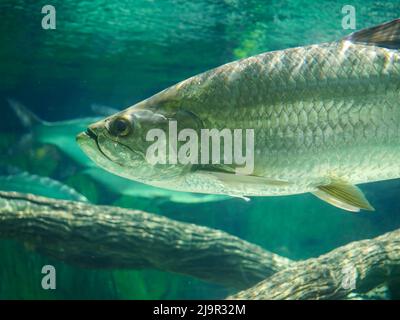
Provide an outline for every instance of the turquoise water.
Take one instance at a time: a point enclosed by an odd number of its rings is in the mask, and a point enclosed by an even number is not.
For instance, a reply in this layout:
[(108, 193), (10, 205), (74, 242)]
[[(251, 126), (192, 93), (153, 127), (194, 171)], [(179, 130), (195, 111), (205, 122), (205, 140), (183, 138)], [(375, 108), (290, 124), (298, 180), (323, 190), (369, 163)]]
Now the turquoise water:
[[(181, 80), (227, 62), (266, 51), (336, 40), (351, 32), (342, 28), (342, 6), (351, 4), (356, 8), (357, 30), (397, 18), (400, 11), (400, 3), (396, 1), (337, 1), (195, 0), (51, 1), (56, 10), (56, 30), (44, 30), (41, 26), (43, 1), (4, 0), (0, 4), (1, 19), (0, 76), (0, 163), (3, 168), (10, 165), (24, 172), (56, 180), (74, 189), (95, 204), (106, 204), (144, 210), (179, 220), (223, 230), (280, 255), (297, 260), (315, 257), (352, 241), (374, 237), (400, 227), (398, 199), (400, 184), (397, 180), (364, 185), (362, 189), (376, 209), (374, 213), (350, 214), (320, 201), (310, 194), (285, 197), (257, 198), (248, 202), (238, 199), (198, 203), (183, 203), (118, 193), (85, 173), (86, 165), (69, 154), (73, 147), (64, 150), (48, 139), (49, 132), (24, 127), (8, 105), (7, 98), (15, 99), (42, 119), (50, 122), (101, 116), (96, 105), (117, 109), (123, 109)], [(22, 241), (3, 239), (0, 243), (0, 299), (91, 299), (165, 299), (222, 298), (236, 291), (187, 276), (154, 270), (94, 270), (81, 268), (41, 255)], [(57, 289), (48, 291), (41, 289), (41, 267), (47, 263), (57, 268)], [(43, 185), (35, 179), (17, 191), (43, 194), (40, 190)], [(0, 189), (9, 190), (18, 188), (1, 180)], [(72, 137), (73, 133), (65, 129), (52, 135)], [(1, 175), (6, 176), (11, 172), (1, 170)]]

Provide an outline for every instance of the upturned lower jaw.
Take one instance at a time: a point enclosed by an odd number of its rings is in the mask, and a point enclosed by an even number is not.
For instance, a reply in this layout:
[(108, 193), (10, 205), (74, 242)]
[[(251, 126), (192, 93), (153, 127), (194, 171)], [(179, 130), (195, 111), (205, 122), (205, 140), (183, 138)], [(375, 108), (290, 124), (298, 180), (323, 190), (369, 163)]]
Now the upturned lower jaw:
[(97, 149), (101, 154), (104, 157), (108, 160), (112, 162), (115, 162), (107, 156), (103, 151), (100, 146), (98, 141), (98, 137), (89, 127), (85, 132), (81, 132), (81, 133), (77, 135), (76, 140), (78, 143), (82, 148), (84, 150), (86, 149), (84, 145), (89, 141), (92, 141)]
[(91, 138), (92, 139), (97, 141), (97, 136), (90, 128), (87, 128), (86, 132), (85, 130), (85, 134)]

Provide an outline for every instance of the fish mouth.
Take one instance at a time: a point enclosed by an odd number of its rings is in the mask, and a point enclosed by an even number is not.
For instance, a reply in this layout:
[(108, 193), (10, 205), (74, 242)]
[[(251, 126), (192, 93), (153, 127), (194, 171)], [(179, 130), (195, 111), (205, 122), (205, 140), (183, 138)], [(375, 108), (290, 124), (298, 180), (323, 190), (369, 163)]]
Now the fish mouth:
[(101, 148), (98, 141), (98, 137), (94, 132), (92, 129), (89, 128), (88, 127), (84, 133), (87, 137), (93, 140), (96, 144), (96, 146), (100, 153), (107, 159), (112, 162), (114, 161), (106, 155)]
[[(126, 167), (126, 164), (115, 159), (106, 154), (99, 142), (99, 135), (92, 129), (89, 126), (85, 131), (81, 132), (76, 138), (78, 143), (85, 152), (93, 161), (98, 163), (100, 159), (94, 160), (97, 156), (93, 153), (93, 149), (98, 151), (98, 156), (114, 164), (124, 168)], [(135, 152), (128, 146), (124, 144), (119, 142), (114, 141), (112, 142), (117, 143), (123, 147), (128, 149), (134, 154), (138, 154)]]

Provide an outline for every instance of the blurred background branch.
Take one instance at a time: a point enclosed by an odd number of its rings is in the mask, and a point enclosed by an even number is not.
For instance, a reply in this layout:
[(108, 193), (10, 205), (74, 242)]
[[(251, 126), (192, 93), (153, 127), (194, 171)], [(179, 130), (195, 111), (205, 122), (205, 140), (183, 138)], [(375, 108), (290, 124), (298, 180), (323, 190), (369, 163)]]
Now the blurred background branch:
[(292, 261), (264, 250), (260, 247), (221, 231), (201, 226), (176, 221), (157, 215), (135, 210), (122, 209), (117, 207), (93, 205), (81, 202), (57, 200), (28, 194), (0, 191), (0, 237), (21, 241), (43, 254), (71, 264), (91, 268), (119, 268), (134, 269), (151, 268), (189, 275), (211, 282), (238, 289), (244, 289), (287, 267)]

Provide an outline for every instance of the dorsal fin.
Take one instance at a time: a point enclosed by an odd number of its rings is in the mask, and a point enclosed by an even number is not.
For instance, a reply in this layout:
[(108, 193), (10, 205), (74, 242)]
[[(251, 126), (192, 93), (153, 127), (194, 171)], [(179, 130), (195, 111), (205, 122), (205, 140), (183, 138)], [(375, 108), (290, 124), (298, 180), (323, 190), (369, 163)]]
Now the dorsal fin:
[(376, 26), (360, 30), (351, 34), (343, 39), (350, 41), (354, 43), (377, 46), (392, 49), (400, 49), (400, 19), (395, 19), (395, 20)]

